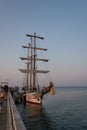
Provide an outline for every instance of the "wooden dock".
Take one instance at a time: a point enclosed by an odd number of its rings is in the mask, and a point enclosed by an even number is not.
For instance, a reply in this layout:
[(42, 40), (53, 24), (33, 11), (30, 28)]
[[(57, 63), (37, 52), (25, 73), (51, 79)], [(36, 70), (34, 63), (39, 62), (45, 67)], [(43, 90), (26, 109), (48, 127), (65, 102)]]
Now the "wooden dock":
[(0, 130), (26, 130), (26, 129), (20, 115), (17, 109), (12, 97), (9, 91), (6, 96), (5, 100), (2, 101), (2, 106), (1, 104), (2, 108), (2, 112), (0, 112)]

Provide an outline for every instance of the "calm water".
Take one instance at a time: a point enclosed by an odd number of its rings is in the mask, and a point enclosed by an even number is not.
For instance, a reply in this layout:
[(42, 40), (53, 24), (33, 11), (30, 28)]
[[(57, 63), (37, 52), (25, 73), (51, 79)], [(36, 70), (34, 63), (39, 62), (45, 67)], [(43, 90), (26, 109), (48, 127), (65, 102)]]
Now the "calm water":
[(67, 87), (61, 87), (56, 89), (56, 95), (54, 96), (46, 95), (43, 100), (43, 105), (41, 106), (27, 103), (26, 106), (24, 106), (21, 104), (17, 105), (19, 111), (26, 127), (27, 129), (28, 130), (87, 130), (87, 87)]

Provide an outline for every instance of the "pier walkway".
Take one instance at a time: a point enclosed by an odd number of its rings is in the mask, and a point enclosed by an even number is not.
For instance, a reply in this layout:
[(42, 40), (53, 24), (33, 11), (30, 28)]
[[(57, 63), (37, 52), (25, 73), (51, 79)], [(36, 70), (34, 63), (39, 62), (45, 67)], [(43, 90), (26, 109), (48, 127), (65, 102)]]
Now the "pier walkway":
[(5, 98), (4, 100), (3, 98), (2, 105), (2, 111), (0, 113), (0, 130), (26, 130), (26, 129), (23, 122), (17, 109), (12, 97), (10, 93), (11, 92), (8, 92)]
[(2, 101), (2, 103), (1, 108), (2, 106), (2, 111), (0, 113), (0, 130), (8, 130), (6, 125), (7, 123), (7, 100), (8, 99)]

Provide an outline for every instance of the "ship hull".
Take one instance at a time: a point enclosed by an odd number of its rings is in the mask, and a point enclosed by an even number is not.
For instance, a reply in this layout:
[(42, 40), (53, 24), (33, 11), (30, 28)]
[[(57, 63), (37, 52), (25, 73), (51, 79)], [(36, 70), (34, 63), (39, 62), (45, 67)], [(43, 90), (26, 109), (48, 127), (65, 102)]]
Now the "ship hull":
[(26, 101), (30, 103), (37, 104), (41, 105), (42, 103), (41, 94), (36, 92), (27, 92), (26, 95)]

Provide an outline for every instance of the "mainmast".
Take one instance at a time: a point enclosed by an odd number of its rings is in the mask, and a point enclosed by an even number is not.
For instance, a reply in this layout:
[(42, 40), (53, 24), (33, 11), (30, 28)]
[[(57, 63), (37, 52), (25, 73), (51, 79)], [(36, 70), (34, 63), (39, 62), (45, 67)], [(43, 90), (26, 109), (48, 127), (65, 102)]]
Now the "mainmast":
[[(29, 73), (27, 71), (27, 75), (26, 84), (27, 91), (28, 89), (29, 83), (28, 78), (29, 80)], [(29, 47), (28, 49), (28, 54), (27, 58), (28, 56), (27, 65), (27, 70), (29, 70)]]
[[(33, 52), (34, 52), (34, 55), (32, 56), (32, 48), (31, 48), (31, 58), (33, 57), (33, 63), (32, 63), (32, 59), (31, 60), (30, 86), (32, 86), (33, 87), (33, 91), (36, 88), (36, 38), (38, 38), (38, 39), (42, 39), (42, 40), (45, 38), (39, 36), (36, 36), (36, 33), (34, 32), (34, 35), (29, 35), (29, 34), (26, 34), (27, 37), (31, 37), (31, 41), (32, 41), (32, 36), (34, 38), (34, 45), (33, 46), (35, 47), (33, 49), (35, 50)], [(33, 66), (33, 76), (32, 76), (32, 66)], [(31, 84), (32, 81), (33, 81), (33, 84)], [(32, 77), (34, 78), (32, 79)], [(32, 46), (31, 46), (32, 47)]]
[[(33, 66), (32, 59), (33, 55), (32, 52), (33, 54), (32, 49), (31, 47), (31, 51), (30, 60), (30, 71), (31, 69), (30, 74), (30, 89), (32, 89), (32, 84), (33, 86), (32, 81), (32, 64)], [(32, 37), (30, 37), (31, 42), (30, 45), (32, 48)], [(28, 73), (29, 73), (29, 72), (28, 71)]]
[[(45, 59), (37, 58), (36, 50), (40, 50), (47, 51), (47, 49), (45, 48), (40, 48), (36, 46), (36, 39), (41, 39), (42, 40), (45, 38), (36, 35), (36, 33), (33, 34), (35, 35), (26, 34), (27, 37), (30, 37), (30, 41), (31, 41), (30, 45), (26, 46), (22, 46), (23, 48), (27, 48), (28, 50), (28, 57), (20, 57), (22, 61), (23, 60), (27, 60), (28, 61), (27, 64), (27, 69), (19, 69), (21, 72), (26, 73), (27, 73), (27, 88), (28, 86), (29, 72), (30, 74), (30, 84), (29, 82), (30, 86), (31, 91), (33, 88), (33, 91), (36, 87), (36, 73), (47, 73), (50, 71), (46, 70), (37, 70), (36, 63), (36, 61), (41, 61), (48, 62), (48, 59)], [(32, 51), (29, 50), (30, 48), (31, 50)]]
[(36, 81), (36, 72), (35, 74), (36, 66), (36, 33), (34, 31), (34, 67), (33, 71), (34, 69), (33, 78), (33, 89), (37, 88), (35, 87)]

